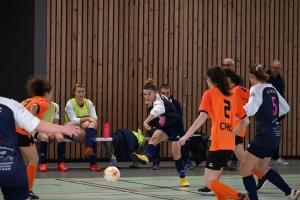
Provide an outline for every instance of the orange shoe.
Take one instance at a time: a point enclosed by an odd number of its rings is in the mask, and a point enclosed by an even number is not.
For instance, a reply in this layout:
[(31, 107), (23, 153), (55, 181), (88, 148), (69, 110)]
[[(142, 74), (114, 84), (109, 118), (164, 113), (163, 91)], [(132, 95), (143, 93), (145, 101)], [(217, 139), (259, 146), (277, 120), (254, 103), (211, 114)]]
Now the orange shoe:
[(40, 167), (40, 172), (46, 172), (47, 170), (47, 168), (48, 164), (41, 164)]
[(68, 171), (68, 167), (67, 169), (66, 166), (65, 167), (64, 162), (62, 162), (58, 164), (57, 169), (58, 171), (67, 172)]
[(90, 167), (91, 172), (92, 171), (101, 171), (101, 168), (96, 164), (92, 165)]
[(84, 153), (86, 156), (92, 155), (93, 153), (93, 149), (90, 147), (86, 147)]

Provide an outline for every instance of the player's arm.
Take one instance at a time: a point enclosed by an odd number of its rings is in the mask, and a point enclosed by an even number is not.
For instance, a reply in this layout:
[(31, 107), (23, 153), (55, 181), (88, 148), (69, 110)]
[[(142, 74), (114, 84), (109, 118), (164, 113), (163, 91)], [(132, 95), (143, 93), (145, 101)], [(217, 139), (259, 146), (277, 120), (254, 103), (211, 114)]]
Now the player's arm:
[(260, 106), (262, 103), (262, 92), (257, 90), (256, 87), (252, 86), (250, 90), (250, 97), (247, 104), (244, 106), (242, 107), (246, 110), (247, 116), (251, 116), (255, 114), (258, 110)]

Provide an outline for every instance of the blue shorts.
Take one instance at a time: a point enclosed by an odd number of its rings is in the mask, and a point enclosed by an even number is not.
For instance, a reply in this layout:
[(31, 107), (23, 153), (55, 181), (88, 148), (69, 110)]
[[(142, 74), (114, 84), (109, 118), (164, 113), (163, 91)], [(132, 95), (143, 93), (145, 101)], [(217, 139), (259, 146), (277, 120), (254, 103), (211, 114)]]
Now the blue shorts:
[(25, 182), (19, 185), (15, 186), (2, 186), (1, 189), (3, 195), (5, 200), (24, 200), (28, 198), (29, 198), (28, 183), (28, 181), (25, 181)]
[(266, 158), (268, 158), (273, 156), (276, 150), (276, 148), (268, 148), (260, 146), (254, 143), (250, 142), (250, 143), (247, 148), (247, 151), (253, 155), (261, 159), (268, 157)]

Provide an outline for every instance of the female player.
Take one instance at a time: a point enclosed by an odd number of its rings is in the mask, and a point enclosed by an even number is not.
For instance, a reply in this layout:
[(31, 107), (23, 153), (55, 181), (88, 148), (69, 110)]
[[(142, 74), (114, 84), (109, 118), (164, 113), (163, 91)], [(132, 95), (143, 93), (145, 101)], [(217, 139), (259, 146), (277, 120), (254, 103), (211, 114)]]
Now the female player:
[(89, 156), (90, 162), (90, 170), (95, 171), (99, 171), (102, 169), (96, 164), (97, 160), (96, 154), (97, 146), (95, 140), (97, 133), (97, 127), (98, 125), (97, 120), (97, 116), (94, 105), (90, 100), (85, 98), (85, 86), (82, 84), (76, 84), (73, 89), (73, 93), (74, 97), (67, 102), (65, 110), (65, 122), (72, 122), (76, 125), (80, 126), (81, 130), (77, 137), (72, 137), (73, 141), (81, 143), (86, 143), (86, 147), (84, 153), (85, 155)]
[(270, 77), (265, 72), (261, 64), (256, 64), (250, 67), (250, 79), (252, 86), (250, 90), (250, 97), (248, 102), (244, 107), (249, 117), (255, 114), (256, 124), (256, 133), (254, 138), (250, 143), (242, 158), (240, 169), (244, 185), (249, 194), (250, 200), (258, 200), (254, 177), (253, 176), (251, 171), (256, 166), (259, 172), (265, 176), (267, 180), (283, 191), (289, 200), (294, 200), (299, 198), (300, 192), (294, 189), (291, 189), (277, 172), (269, 167), (269, 163), (279, 143), (281, 135), (280, 131), (281, 127), (281, 124), (277, 118), (287, 113), (290, 109), (289, 105), (272, 85), (264, 82)]
[[(32, 77), (27, 84), (28, 92), (31, 97), (21, 102), (22, 105), (35, 116), (40, 119), (44, 119), (43, 118), (49, 106), (53, 93), (51, 84), (45, 79), (37, 77)], [(34, 184), (34, 180), (36, 175), (36, 170), (39, 158), (37, 152), (33, 137), (29, 132), (25, 130), (18, 126), (17, 125), (16, 130), (18, 137), (19, 146), (24, 158), (25, 162), (27, 165), (27, 171), (29, 186), (29, 194), (31, 199), (38, 199), (39, 197), (34, 194), (32, 190)]]
[(148, 105), (154, 105), (149, 115), (143, 124), (146, 130), (150, 130), (149, 122), (156, 118), (160, 119), (156, 130), (153, 135), (150, 139), (148, 144), (144, 155), (141, 155), (134, 153), (131, 154), (131, 158), (136, 162), (146, 165), (156, 150), (156, 145), (161, 142), (165, 140), (170, 138), (172, 142), (172, 154), (180, 178), (180, 182), (183, 187), (188, 187), (189, 184), (185, 177), (184, 165), (182, 160), (180, 151), (180, 147), (176, 144), (179, 138), (183, 136), (185, 132), (182, 119), (179, 115), (174, 106), (166, 97), (157, 93), (157, 88), (153, 83), (153, 79), (148, 79), (145, 83), (143, 89), (143, 94), (146, 101)]
[[(55, 140), (57, 144), (57, 149), (58, 163), (57, 170), (60, 171), (65, 172), (69, 170), (64, 166), (65, 146), (64, 137), (62, 133), (50, 134), (48, 134), (40, 132), (37, 132), (33, 134), (35, 139), (39, 140), (40, 142), (40, 159), (41, 163), (40, 168), (40, 172), (46, 172), (47, 168), (47, 155), (48, 143), (49, 141), (53, 141)], [(54, 102), (51, 102), (43, 118), (43, 120), (44, 120), (51, 123), (59, 124), (59, 105)]]
[[(250, 199), (246, 195), (239, 193), (218, 180), (222, 168), (235, 148), (235, 136), (245, 128), (249, 124), (249, 120), (244, 109), (239, 105), (230, 91), (230, 87), (227, 78), (220, 66), (215, 66), (207, 69), (207, 82), (210, 89), (204, 92), (200, 105), (200, 114), (189, 130), (187, 132), (178, 142), (179, 145), (184, 145), (186, 140), (205, 122), (209, 114), (212, 120), (211, 137), (211, 145), (207, 160), (206, 159), (205, 173), (204, 175), (205, 183), (215, 194), (218, 200), (225, 200), (229, 197), (233, 199), (244, 200)], [(236, 117), (241, 118), (241, 122), (233, 131), (233, 128)]]
[(35, 117), (25, 108), (19, 103), (13, 100), (2, 97), (0, 97), (0, 133), (1, 131), (0, 140), (0, 165), (5, 167), (0, 167), (0, 185), (1, 189), (4, 199), (11, 200), (20, 199), (24, 200), (25, 199), (29, 200), (28, 187), (28, 178), (26, 172), (26, 168), (23, 157), (19, 148), (18, 141), (18, 137), (15, 133), (15, 124), (25, 129), (30, 135), (34, 130), (45, 133), (60, 132), (70, 136), (79, 134), (79, 127), (75, 126), (71, 123), (61, 126), (42, 121)]

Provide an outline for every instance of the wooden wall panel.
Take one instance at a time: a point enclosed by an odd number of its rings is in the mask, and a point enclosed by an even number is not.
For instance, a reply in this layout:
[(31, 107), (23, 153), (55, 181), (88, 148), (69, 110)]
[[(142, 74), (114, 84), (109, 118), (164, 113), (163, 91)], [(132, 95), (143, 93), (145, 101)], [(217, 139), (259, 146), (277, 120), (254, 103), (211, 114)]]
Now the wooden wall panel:
[[(236, 72), (242, 76), (246, 87), (250, 87), (249, 76), (249, 66), (257, 62), (262, 63), (268, 70), (272, 61), (276, 59), (281, 60), (283, 67), (282, 74), (286, 82), (285, 91), (285, 97), (292, 109), (283, 122), (280, 150), (281, 156), (300, 156), (300, 138), (299, 134), (300, 110), (299, 105), (300, 101), (298, 73), (300, 33), (300, 3), (296, 0), (249, 0), (245, 1), (233, 0), (100, 0), (49, 0), (47, 4), (47, 77), (54, 86), (54, 99), (61, 107), (61, 124), (64, 120), (64, 108), (66, 103), (72, 96), (72, 89), (76, 82), (86, 84), (87, 98), (92, 100), (96, 107), (99, 120), (99, 127), (97, 136), (102, 136), (102, 126), (105, 121), (109, 121), (111, 134), (117, 129), (127, 128), (131, 130), (142, 129), (145, 136), (147, 132), (143, 128), (143, 121), (147, 116), (148, 110), (144, 105), (142, 90), (144, 81), (148, 78), (153, 78), (158, 88), (163, 82), (171, 85), (174, 96), (182, 103), (185, 126), (187, 130), (197, 117), (197, 111), (203, 92), (207, 89), (206, 78), (206, 69), (213, 65), (220, 65), (223, 58), (232, 57), (236, 64)], [(66, 158), (80, 159), (85, 157), (82, 153), (84, 144), (67, 144)], [(251, 123), (248, 128), (245, 144), (251, 140), (255, 133), (254, 119), (251, 117)], [(163, 143), (161, 152), (163, 157), (171, 157), (171, 144)], [(50, 146), (49, 157), (56, 158), (56, 144)], [(211, 122), (208, 120), (201, 129), (205, 133), (209, 134)], [(98, 150), (98, 158), (106, 158), (105, 152)]]

